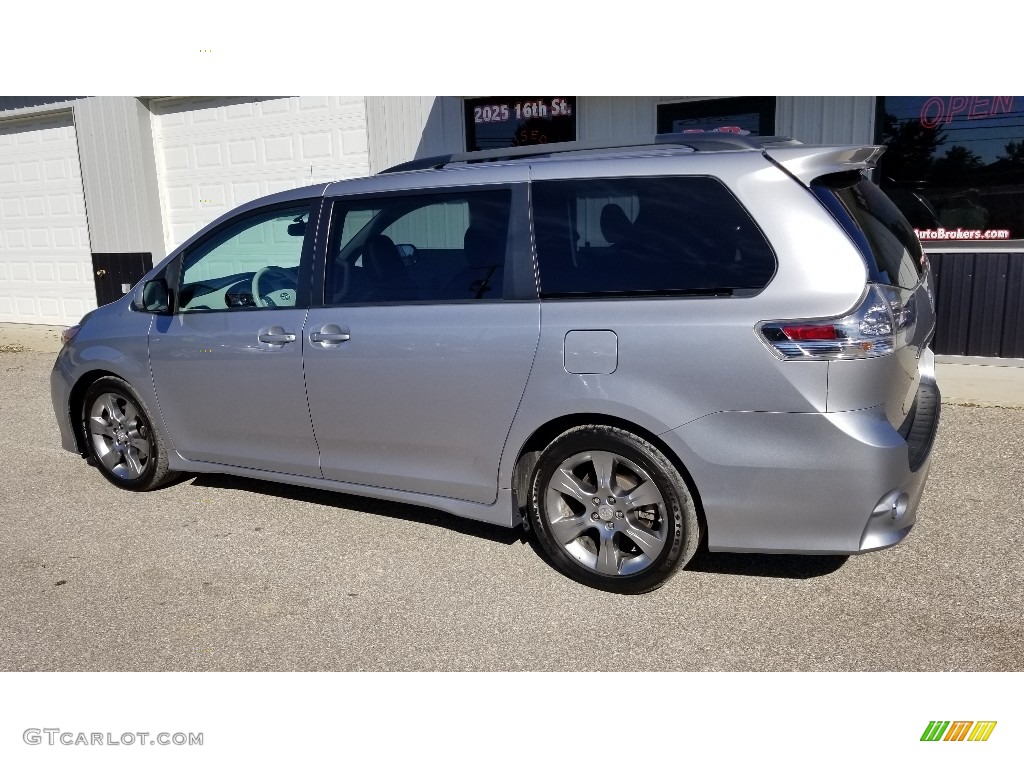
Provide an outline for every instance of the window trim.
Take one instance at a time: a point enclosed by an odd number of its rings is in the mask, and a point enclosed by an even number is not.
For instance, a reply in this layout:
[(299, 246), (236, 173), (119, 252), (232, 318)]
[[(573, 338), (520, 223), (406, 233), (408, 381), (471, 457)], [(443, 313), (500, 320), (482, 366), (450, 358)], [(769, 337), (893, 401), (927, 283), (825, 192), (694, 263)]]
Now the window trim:
[[(174, 295), (174, 315), (201, 315), (224, 312), (238, 313), (242, 312), (305, 309), (310, 305), (312, 266), (321, 208), (318, 197), (291, 200), (249, 209), (223, 222), (185, 249), (168, 265), (166, 272), (168, 285), (172, 287)], [(229, 307), (182, 311), (179, 300), (184, 270), (182, 265), (189, 256), (202, 249), (229, 229), (234, 227), (248, 219), (253, 219), (277, 211), (298, 209), (304, 206), (308, 209), (307, 228), (301, 249), (296, 291), (296, 302), (294, 306), (284, 307)]]

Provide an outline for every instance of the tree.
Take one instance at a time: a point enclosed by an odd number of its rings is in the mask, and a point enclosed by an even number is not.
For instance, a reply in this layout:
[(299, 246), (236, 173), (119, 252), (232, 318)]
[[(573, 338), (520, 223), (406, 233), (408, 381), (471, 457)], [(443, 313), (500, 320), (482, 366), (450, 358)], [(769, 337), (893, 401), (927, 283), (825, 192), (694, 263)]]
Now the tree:
[(963, 146), (955, 145), (949, 148), (944, 156), (934, 161), (933, 166), (933, 172), (936, 179), (955, 181), (961, 181), (968, 184), (970, 178), (983, 167), (983, 162), (981, 157)]
[(1005, 147), (1005, 154), (998, 156), (998, 160), (1016, 163), (1024, 163), (1024, 142), (1010, 141)]
[(919, 119), (911, 119), (900, 122), (894, 114), (886, 113), (883, 120), (882, 139), (888, 148), (882, 157), (879, 164), (883, 177), (898, 182), (913, 182), (922, 180), (930, 174), (933, 166), (935, 153), (946, 140), (945, 132), (939, 127), (928, 128), (922, 125)]

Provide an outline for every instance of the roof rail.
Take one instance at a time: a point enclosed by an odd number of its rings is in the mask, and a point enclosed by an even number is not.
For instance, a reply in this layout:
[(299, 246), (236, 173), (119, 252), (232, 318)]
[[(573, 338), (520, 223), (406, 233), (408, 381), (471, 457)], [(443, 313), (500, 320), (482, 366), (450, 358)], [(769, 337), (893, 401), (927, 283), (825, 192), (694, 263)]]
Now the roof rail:
[(513, 147), (434, 156), (416, 159), (382, 170), (380, 174), (429, 169), (440, 169), (451, 163), (461, 162), (466, 163), (507, 160), (529, 157), (542, 157), (560, 153), (607, 149), (622, 149), (674, 145), (688, 148), (696, 152), (747, 149), (763, 150), (766, 145), (800, 145), (798, 141), (782, 136), (745, 136), (736, 134), (710, 133), (672, 133), (655, 135), (654, 140), (616, 141), (575, 141)]
[(393, 166), (379, 172), (381, 174), (393, 173), (407, 171), (433, 169), (435, 170), (443, 168), (452, 159), (453, 155), (447, 154), (415, 159)]
[(786, 145), (798, 145), (802, 143), (787, 136), (768, 135), (764, 136), (746, 135), (714, 131), (689, 133), (683, 132), (656, 134), (654, 144), (668, 144), (689, 146), (696, 151), (720, 151), (732, 149), (763, 149), (767, 146)]

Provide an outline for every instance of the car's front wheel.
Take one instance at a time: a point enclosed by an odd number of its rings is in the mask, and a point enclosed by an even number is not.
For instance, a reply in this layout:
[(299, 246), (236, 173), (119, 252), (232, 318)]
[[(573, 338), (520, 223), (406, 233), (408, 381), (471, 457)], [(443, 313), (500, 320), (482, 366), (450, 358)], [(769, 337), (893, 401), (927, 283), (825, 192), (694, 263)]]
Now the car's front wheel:
[(115, 377), (104, 377), (93, 383), (86, 392), (83, 401), (83, 419), (90, 458), (108, 480), (119, 487), (140, 491), (151, 490), (172, 480), (178, 474), (167, 470), (167, 454), (164, 440), (134, 390), (124, 381)]
[(627, 593), (641, 593), (657, 588), (695, 554), (701, 535), (694, 499), (678, 470), (656, 446), (627, 431), (609, 426), (592, 425), (572, 428), (555, 439), (542, 454), (536, 466), (531, 485), (531, 523), (541, 546), (557, 567), (576, 580), (599, 589)]

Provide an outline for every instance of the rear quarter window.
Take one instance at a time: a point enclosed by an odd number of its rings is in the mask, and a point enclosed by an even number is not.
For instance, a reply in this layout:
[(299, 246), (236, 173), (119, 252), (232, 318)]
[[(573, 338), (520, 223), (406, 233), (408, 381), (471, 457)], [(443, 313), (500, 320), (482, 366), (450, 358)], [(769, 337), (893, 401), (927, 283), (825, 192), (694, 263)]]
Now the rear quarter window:
[(764, 289), (776, 270), (775, 255), (760, 229), (721, 181), (708, 177), (657, 177), (542, 181), (533, 184), (533, 216), (542, 297), (551, 298), (590, 295), (749, 295)]
[(811, 186), (812, 191), (832, 213), (857, 245), (868, 266), (871, 281), (911, 289), (915, 288), (921, 279), (924, 258), (920, 243), (912, 227), (897, 207), (880, 188), (857, 172), (846, 172), (825, 176), (815, 180)]

